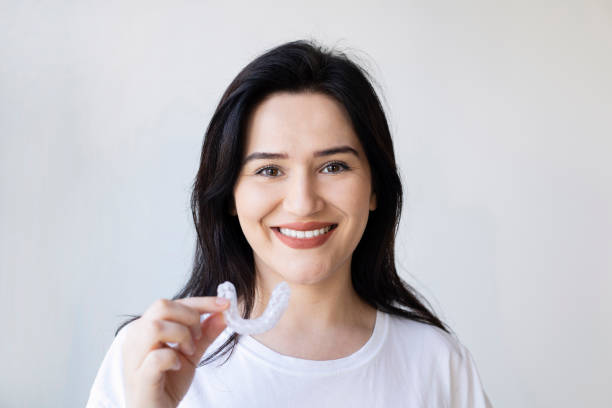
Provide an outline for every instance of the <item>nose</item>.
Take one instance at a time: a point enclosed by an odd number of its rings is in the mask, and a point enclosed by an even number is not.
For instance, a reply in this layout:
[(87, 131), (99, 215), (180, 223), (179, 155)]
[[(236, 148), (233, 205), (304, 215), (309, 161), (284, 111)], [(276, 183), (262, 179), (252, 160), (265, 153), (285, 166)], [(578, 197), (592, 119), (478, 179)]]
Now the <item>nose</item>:
[(304, 217), (318, 212), (322, 210), (324, 206), (324, 201), (319, 192), (316, 181), (316, 177), (305, 172), (301, 172), (288, 179), (283, 204), (284, 210), (296, 216)]

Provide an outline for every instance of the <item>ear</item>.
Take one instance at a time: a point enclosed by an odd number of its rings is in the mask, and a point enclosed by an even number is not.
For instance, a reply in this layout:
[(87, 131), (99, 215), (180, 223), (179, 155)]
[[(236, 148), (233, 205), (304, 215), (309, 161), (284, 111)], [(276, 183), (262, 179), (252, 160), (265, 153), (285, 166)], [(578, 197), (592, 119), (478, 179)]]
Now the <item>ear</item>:
[(376, 210), (377, 206), (377, 202), (376, 195), (375, 193), (372, 193), (370, 200), (370, 204), (369, 208), (371, 212), (372, 211)]

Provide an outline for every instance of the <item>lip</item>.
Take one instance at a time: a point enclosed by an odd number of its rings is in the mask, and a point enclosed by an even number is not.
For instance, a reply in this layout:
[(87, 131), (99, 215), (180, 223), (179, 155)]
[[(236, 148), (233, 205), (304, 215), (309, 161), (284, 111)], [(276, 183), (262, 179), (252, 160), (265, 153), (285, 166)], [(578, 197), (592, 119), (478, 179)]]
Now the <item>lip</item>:
[[(280, 228), (289, 228), (299, 230), (319, 229), (329, 225), (335, 225), (337, 224), (309, 223), (304, 224), (296, 224), (302, 226), (307, 225), (307, 228), (298, 229), (294, 227), (289, 227), (289, 225), (297, 225), (295, 224), (287, 224), (277, 227), (272, 227), (272, 229), (279, 240), (288, 246), (294, 249), (308, 249), (318, 247), (322, 245), (327, 241), (337, 228), (334, 228), (322, 235), (316, 236), (309, 238), (295, 238), (284, 235), (280, 232)], [(316, 225), (313, 227), (309, 226), (311, 225)], [(317, 226), (321, 224), (321, 228)]]
[(278, 225), (272, 228), (287, 228), (300, 231), (305, 231), (319, 229), (332, 225), (335, 225), (335, 223), (329, 222), (311, 222), (303, 223), (295, 222), (293, 223), (289, 223), (281, 225)]

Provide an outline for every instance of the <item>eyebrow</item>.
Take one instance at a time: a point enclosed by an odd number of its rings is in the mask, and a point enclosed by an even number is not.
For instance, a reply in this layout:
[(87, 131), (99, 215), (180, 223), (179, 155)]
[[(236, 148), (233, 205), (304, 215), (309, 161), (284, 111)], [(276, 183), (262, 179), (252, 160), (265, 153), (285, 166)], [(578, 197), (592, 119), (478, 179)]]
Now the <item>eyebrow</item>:
[[(349, 146), (341, 146), (323, 150), (314, 152), (312, 157), (319, 157), (328, 156), (340, 153), (350, 153), (358, 157), (359, 157), (358, 151)], [(243, 165), (250, 161), (260, 159), (284, 159), (288, 158), (288, 153), (277, 153), (259, 152), (255, 152), (248, 155), (243, 161)]]

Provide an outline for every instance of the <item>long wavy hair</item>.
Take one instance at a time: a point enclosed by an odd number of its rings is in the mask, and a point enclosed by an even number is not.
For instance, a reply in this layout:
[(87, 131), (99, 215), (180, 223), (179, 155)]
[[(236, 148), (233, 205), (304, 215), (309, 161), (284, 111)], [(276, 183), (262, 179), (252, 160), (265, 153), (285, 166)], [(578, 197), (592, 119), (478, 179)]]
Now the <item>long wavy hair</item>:
[[(193, 267), (189, 280), (173, 299), (195, 296), (215, 296), (218, 284), (229, 280), (235, 285), (238, 297), (244, 302), (243, 318), (249, 318), (255, 299), (255, 268), (252, 250), (242, 231), (237, 217), (232, 215), (229, 210), (233, 205), (233, 188), (240, 172), (247, 119), (257, 104), (267, 95), (277, 92), (320, 92), (335, 99), (344, 106), (365, 152), (371, 168), (373, 190), (377, 198), (377, 208), (370, 215), (363, 235), (352, 256), (351, 269), (351, 281), (357, 294), (368, 304), (380, 311), (432, 325), (450, 333), (450, 329), (426, 306), (427, 302), (416, 290), (400, 278), (395, 268), (394, 245), (402, 207), (402, 187), (396, 164), (392, 140), (384, 111), (366, 71), (341, 52), (327, 49), (315, 42), (302, 40), (286, 43), (267, 51), (244, 67), (225, 91), (214, 113), (206, 131), (200, 158), (200, 166), (193, 186), (191, 205), (197, 238)], [(234, 332), (225, 343), (208, 355), (201, 364), (206, 364), (229, 352), (228, 359), (240, 337)], [(136, 317), (123, 323), (117, 331), (127, 324)]]

